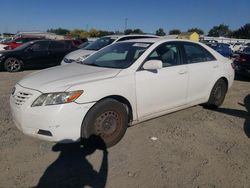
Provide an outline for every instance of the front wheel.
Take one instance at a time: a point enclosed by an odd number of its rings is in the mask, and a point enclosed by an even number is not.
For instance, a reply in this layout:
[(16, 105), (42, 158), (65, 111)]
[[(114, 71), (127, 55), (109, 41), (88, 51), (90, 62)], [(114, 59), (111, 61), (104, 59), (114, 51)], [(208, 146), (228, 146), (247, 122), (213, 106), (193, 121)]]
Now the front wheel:
[(104, 99), (96, 104), (87, 114), (82, 126), (82, 135), (80, 135), (84, 138), (88, 138), (93, 135), (95, 135), (101, 138), (107, 147), (111, 147), (118, 143), (121, 140), (125, 133), (128, 126), (128, 113), (126, 108), (125, 105), (116, 100), (112, 99)]
[(210, 94), (209, 100), (208, 101), (206, 105), (211, 108), (217, 108), (223, 104), (227, 91), (227, 86), (226, 82), (222, 79), (219, 79), (215, 84)]
[(12, 57), (9, 57), (11, 58), (8, 58), (5, 60), (4, 67), (6, 71), (11, 72), (17, 72), (22, 70), (22, 61), (16, 58)]

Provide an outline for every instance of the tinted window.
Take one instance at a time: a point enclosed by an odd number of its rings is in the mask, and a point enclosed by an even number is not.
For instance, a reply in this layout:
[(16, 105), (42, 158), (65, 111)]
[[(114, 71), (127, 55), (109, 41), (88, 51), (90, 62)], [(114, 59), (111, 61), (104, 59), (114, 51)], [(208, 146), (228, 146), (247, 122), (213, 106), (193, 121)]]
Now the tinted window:
[(250, 52), (250, 47), (248, 47), (244, 49), (243, 52)]
[(180, 53), (179, 47), (175, 44), (168, 44), (170, 43), (161, 45), (154, 50), (148, 57), (147, 60), (161, 60), (163, 64), (163, 67), (167, 67), (172, 66), (179, 65), (181, 64)]
[(128, 37), (123, 37), (118, 40), (118, 41), (122, 41), (136, 39), (149, 38), (157, 38), (153, 36), (126, 36)]
[(48, 42), (46, 41), (39, 41), (41, 42), (37, 42), (32, 45), (31, 44), (31, 49), (34, 51), (44, 51), (48, 49)]
[(56, 42), (58, 41), (52, 41), (49, 48), (51, 50), (63, 50), (64, 48), (64, 43), (62, 42), (58, 42), (60, 41)]
[(188, 44), (184, 44), (184, 49), (186, 54), (187, 62), (188, 63), (194, 63), (205, 62), (215, 60), (215, 59), (206, 49), (201, 46), (196, 44), (191, 44), (192, 43)]
[(96, 51), (112, 43), (115, 39), (113, 39), (110, 37), (103, 37), (99, 39), (90, 44), (85, 47), (86, 50), (94, 50)]

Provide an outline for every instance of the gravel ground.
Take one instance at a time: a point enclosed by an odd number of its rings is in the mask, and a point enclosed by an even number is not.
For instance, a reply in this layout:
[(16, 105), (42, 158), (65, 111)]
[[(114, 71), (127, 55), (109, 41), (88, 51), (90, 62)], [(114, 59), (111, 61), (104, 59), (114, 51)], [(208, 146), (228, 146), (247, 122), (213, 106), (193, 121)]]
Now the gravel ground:
[(250, 187), (250, 115), (250, 80), (237, 80), (229, 92), (223, 106), (216, 111), (205, 109), (201, 106), (197, 106), (142, 123), (129, 128), (121, 142), (107, 151), (89, 151), (85, 148), (80, 148), (77, 144), (57, 145), (25, 136), (17, 130), (12, 121), (8, 102), (11, 89), (16, 82), (31, 71), (26, 71), (18, 73), (10, 73), (0, 72), (0, 173), (0, 187), (39, 187), (50, 187), (43, 183), (49, 181), (51, 187), (92, 187), (129, 188), (140, 187), (144, 188), (161, 187)]

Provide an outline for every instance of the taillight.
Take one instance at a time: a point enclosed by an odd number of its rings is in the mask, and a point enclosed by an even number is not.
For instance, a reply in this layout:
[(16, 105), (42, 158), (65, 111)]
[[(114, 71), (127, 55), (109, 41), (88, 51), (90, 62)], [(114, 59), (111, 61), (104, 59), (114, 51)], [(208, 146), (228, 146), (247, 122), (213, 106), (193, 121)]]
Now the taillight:
[(240, 57), (239, 60), (241, 62), (245, 62), (246, 60), (244, 57)]

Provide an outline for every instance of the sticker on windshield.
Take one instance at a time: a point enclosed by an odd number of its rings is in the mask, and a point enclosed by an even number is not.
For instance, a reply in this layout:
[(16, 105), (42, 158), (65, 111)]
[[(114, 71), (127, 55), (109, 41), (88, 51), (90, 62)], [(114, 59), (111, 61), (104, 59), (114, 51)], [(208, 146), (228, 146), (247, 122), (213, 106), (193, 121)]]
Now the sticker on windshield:
[(149, 47), (150, 44), (146, 43), (136, 43), (132, 45), (135, 47), (140, 47), (145, 48)]

